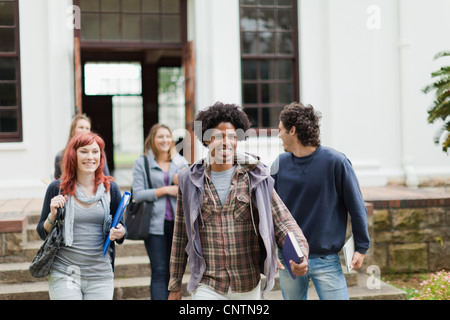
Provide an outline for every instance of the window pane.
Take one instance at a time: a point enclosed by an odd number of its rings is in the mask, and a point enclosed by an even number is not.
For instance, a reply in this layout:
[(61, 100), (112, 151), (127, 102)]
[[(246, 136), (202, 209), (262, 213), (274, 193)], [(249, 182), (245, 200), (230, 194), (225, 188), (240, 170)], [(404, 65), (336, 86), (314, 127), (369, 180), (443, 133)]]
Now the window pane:
[[(185, 117), (185, 107), (184, 84), (184, 75), (181, 67), (162, 67), (158, 69), (158, 104), (159, 108), (158, 115), (158, 121), (165, 124), (174, 129), (185, 127), (186, 118)], [(181, 143), (178, 147), (182, 147)], [(173, 137), (176, 139), (179, 137)]]
[(140, 40), (140, 31), (139, 20), (140, 16), (138, 15), (132, 15), (124, 14), (123, 16), (122, 14), (123, 32), (123, 40)]
[(256, 108), (247, 108), (247, 107), (243, 109), (243, 110), (247, 115), (251, 123), (251, 127), (258, 127), (258, 109)]
[(292, 61), (288, 60), (281, 60), (279, 61), (278, 62), (278, 79), (286, 80), (290, 80), (293, 79), (293, 65)]
[(241, 0), (241, 4), (244, 5), (256, 5), (257, 0)]
[(15, 52), (15, 29), (13, 28), (7, 28), (3, 29), (0, 29), (0, 52)]
[(16, 106), (17, 104), (16, 84), (14, 83), (2, 83), (4, 84), (0, 84), (0, 106)]
[(292, 0), (278, 0), (278, 5), (281, 6), (292, 6)]
[(102, 7), (101, 8), (102, 12), (109, 11), (118, 12), (120, 9), (119, 0), (101, 0)]
[(248, 33), (242, 33), (242, 50), (244, 54), (257, 54), (257, 38), (256, 33), (252, 33), (246, 32)]
[(162, 12), (167, 13), (176, 13), (180, 12), (179, 5), (179, 0), (166, 0), (162, 1)]
[(241, 9), (241, 29), (244, 31), (256, 31), (257, 29), (257, 10), (253, 8), (245, 8)]
[(260, 12), (259, 25), (259, 29), (262, 31), (273, 30), (275, 26), (275, 13), (273, 9), (269, 9), (267, 10), (261, 9)]
[(275, 89), (275, 85), (273, 84), (261, 84), (261, 102), (265, 104), (271, 103), (275, 103), (276, 102)]
[(274, 79), (274, 62), (270, 60), (262, 60), (260, 63), (260, 79), (265, 80), (269, 80)]
[(99, 40), (99, 14), (91, 13), (84, 13), (83, 12), (81, 21), (82, 39), (85, 40)]
[(139, 12), (140, 8), (139, 4), (139, 0), (122, 0), (122, 11), (125, 12)]
[(119, 14), (102, 14), (102, 40), (110, 40), (108, 41), (120, 40), (120, 31), (119, 26), (120, 20), (119, 22), (120, 17)]
[(280, 30), (290, 30), (292, 29), (292, 25), (291, 12), (290, 10), (278, 10), (278, 20), (277, 28)]
[(143, 0), (142, 3), (142, 11), (145, 12), (155, 13), (160, 11), (159, 6), (159, 0)]
[(15, 110), (1, 110), (0, 108), (0, 132), (6, 133), (7, 132), (16, 132), (18, 131), (17, 124), (17, 111)]
[(258, 102), (257, 97), (257, 85), (255, 84), (243, 84), (243, 103), (246, 104), (251, 104), (256, 103)]
[(85, 94), (90, 95), (133, 95), (142, 93), (141, 66), (140, 62), (87, 62), (84, 67), (84, 82)]
[(14, 26), (15, 6), (15, 2), (0, 2), (0, 26)]
[(99, 5), (98, 0), (81, 0), (80, 4), (82, 11), (98, 11), (99, 9)]
[(257, 78), (257, 61), (242, 61), (242, 78), (245, 80), (256, 80)]
[(277, 128), (279, 123), (279, 115), (281, 112), (283, 108), (281, 107), (269, 107), (265, 108), (262, 108), (262, 127), (267, 128)]
[(159, 27), (159, 16), (147, 15), (143, 17), (143, 36), (144, 40), (151, 41), (158, 41), (160, 32)]
[(287, 104), (293, 101), (293, 88), (292, 84), (278, 84), (278, 102)]
[(265, 33), (260, 33), (260, 53), (263, 54), (271, 54), (275, 53), (275, 41), (274, 34), (269, 32), (263, 32)]
[(292, 34), (290, 33), (279, 33), (277, 39), (278, 37), (278, 43), (277, 47), (279, 48), (279, 53), (282, 54), (292, 54), (293, 52), (293, 47)]
[(273, 6), (275, 2), (275, 0), (260, 0), (260, 4), (263, 5), (268, 5)]
[(16, 80), (16, 66), (17, 58), (5, 57), (0, 57), (0, 80)]
[(180, 41), (180, 32), (179, 17), (177, 16), (163, 16), (162, 19), (162, 40), (165, 42), (176, 42)]

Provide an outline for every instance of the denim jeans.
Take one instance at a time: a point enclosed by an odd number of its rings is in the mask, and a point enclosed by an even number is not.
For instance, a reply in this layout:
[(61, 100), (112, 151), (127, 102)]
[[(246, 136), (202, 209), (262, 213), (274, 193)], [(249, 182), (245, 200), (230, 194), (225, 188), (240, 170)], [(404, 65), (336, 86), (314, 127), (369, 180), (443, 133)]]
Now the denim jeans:
[(152, 300), (167, 300), (169, 295), (168, 286), (170, 276), (169, 267), (170, 253), (172, 244), (173, 230), (174, 222), (165, 220), (165, 235), (156, 235), (150, 234), (148, 239), (145, 241), (145, 245), (150, 262), (151, 270), (150, 294)]
[[(282, 291), (283, 298), (286, 300), (306, 300), (307, 296), (310, 278), (312, 280), (320, 300), (347, 300), (349, 299), (346, 281), (345, 277), (343, 273), (339, 257), (336, 253), (330, 255), (310, 255), (308, 259), (308, 272), (303, 276), (298, 276), (297, 279), (292, 279), (288, 271), (286, 270), (279, 270), (280, 274), (280, 284)], [(285, 265), (280, 252), (279, 253), (279, 260)]]
[(114, 292), (114, 281), (113, 277), (106, 279), (90, 280), (92, 279), (85, 279), (74, 277), (53, 269), (49, 276), (49, 295), (51, 300), (112, 300)]

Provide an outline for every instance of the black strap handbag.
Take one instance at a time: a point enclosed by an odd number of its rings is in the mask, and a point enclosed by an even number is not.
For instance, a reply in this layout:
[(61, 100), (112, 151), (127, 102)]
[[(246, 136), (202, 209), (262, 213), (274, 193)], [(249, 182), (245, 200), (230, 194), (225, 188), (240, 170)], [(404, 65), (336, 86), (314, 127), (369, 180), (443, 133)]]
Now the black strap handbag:
[[(131, 190), (131, 198), (124, 215), (125, 217), (125, 223), (127, 230), (127, 239), (134, 240), (144, 240), (148, 239), (149, 235), (149, 227), (151, 214), (150, 210), (152, 205), (148, 202), (144, 202), (138, 203), (134, 201), (133, 194), (133, 190)], [(149, 163), (146, 155), (143, 155), (144, 159), (144, 163), (147, 181), (150, 189), (151, 187), (149, 168)]]
[(58, 208), (57, 218), (55, 221), (55, 225), (47, 236), (37, 253), (29, 267), (29, 270), (32, 276), (36, 278), (42, 278), (48, 276), (52, 267), (55, 256), (61, 245), (64, 241), (63, 236), (63, 231), (65, 211), (65, 207), (61, 208)]

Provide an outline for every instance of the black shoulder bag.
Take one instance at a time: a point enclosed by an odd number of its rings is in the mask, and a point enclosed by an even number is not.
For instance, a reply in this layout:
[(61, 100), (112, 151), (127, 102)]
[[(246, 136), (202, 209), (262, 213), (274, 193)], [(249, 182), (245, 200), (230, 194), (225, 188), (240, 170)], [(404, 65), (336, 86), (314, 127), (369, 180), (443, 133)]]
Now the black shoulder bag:
[[(127, 239), (134, 240), (144, 240), (148, 239), (149, 235), (148, 231), (149, 229), (150, 219), (151, 215), (149, 210), (151, 206), (151, 204), (145, 201), (140, 203), (135, 202), (133, 195), (133, 190), (131, 190), (131, 198), (129, 203), (126, 209), (125, 215), (125, 224), (128, 232)], [(149, 168), (149, 163), (146, 155), (144, 155), (144, 163), (147, 181), (150, 189), (151, 187)]]
[(55, 221), (55, 225), (47, 236), (37, 253), (29, 267), (29, 270), (32, 276), (38, 278), (42, 278), (48, 276), (53, 264), (54, 258), (62, 243), (64, 242), (63, 237), (63, 229), (64, 223), (65, 207), (57, 209), (57, 218)]

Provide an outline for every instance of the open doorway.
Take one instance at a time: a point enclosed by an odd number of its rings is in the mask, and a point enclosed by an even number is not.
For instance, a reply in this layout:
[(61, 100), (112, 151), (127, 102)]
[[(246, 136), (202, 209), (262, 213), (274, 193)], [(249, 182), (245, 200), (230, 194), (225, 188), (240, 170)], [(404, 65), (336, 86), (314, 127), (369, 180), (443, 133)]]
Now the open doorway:
[(105, 141), (105, 150), (107, 155), (108, 165), (112, 173), (118, 168), (125, 166), (130, 163), (142, 152), (143, 138), (143, 124), (142, 75), (140, 62), (114, 62), (92, 61), (84, 64), (84, 112), (92, 119), (92, 129), (101, 135)]
[[(145, 131), (142, 72), (142, 64), (137, 61), (91, 61), (84, 64), (84, 95), (83, 111), (92, 119), (92, 129), (105, 139), (108, 165), (113, 174), (118, 170), (132, 168), (134, 162), (143, 152), (145, 136), (149, 133)], [(157, 68), (157, 77), (156, 82), (157, 100), (156, 110), (152, 110), (153, 117), (151, 125), (157, 122), (168, 125), (172, 131), (176, 132), (185, 127), (185, 113), (184, 78), (181, 66), (162, 66)], [(173, 138), (177, 140), (185, 137), (179, 136)]]
[[(75, 98), (76, 112), (86, 113), (92, 120), (92, 129), (100, 134), (105, 140), (108, 165), (113, 173), (116, 168), (130, 167), (139, 154), (143, 152), (144, 140), (152, 125), (158, 122), (165, 123), (174, 130), (181, 128), (190, 129), (193, 118), (195, 99), (195, 74), (194, 47), (192, 41), (187, 42), (187, 0), (132, 1), (120, 0), (109, 1), (95, 0), (73, 0), (73, 4), (81, 10), (81, 29), (74, 28)], [(189, 139), (182, 142), (188, 157), (193, 154), (192, 134)]]

